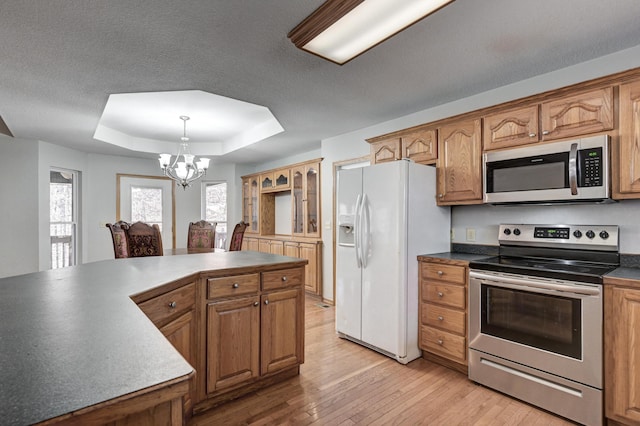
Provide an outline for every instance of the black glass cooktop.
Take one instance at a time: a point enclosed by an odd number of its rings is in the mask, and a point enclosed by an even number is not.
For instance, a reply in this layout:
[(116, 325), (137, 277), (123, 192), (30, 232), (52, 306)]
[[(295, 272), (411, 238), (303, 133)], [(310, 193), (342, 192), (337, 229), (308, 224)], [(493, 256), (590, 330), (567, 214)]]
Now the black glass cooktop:
[(533, 258), (525, 258), (502, 256), (495, 256), (470, 263), (470, 269), (500, 272), (534, 276), (575, 281), (593, 283), (602, 283), (602, 276), (615, 269), (618, 265), (610, 264), (604, 264), (571, 260), (557, 259)]

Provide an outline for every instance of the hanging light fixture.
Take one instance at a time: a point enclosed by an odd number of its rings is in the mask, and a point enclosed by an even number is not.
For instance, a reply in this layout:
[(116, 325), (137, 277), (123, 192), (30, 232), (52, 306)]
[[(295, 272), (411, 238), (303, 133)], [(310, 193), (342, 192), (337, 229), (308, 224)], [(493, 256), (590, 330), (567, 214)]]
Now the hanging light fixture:
[(185, 189), (194, 181), (205, 175), (209, 165), (210, 158), (201, 158), (195, 162), (195, 156), (190, 153), (188, 142), (189, 140), (186, 133), (186, 122), (191, 118), (187, 116), (179, 116), (183, 122), (184, 130), (179, 149), (175, 159), (171, 163), (171, 154), (162, 153), (159, 157), (159, 162), (164, 175), (172, 179)]

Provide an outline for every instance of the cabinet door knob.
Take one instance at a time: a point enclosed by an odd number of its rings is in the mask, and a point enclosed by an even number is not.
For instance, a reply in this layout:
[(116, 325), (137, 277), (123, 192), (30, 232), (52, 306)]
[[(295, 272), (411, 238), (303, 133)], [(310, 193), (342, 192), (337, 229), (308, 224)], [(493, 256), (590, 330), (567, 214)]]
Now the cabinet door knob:
[(438, 340), (438, 344), (442, 346), (444, 342), (442, 341), (444, 340), (440, 339)]
[(443, 198), (444, 195), (441, 193), (439, 194), (438, 195), (439, 198)]
[(282, 279), (283, 282), (286, 282), (287, 281), (287, 277), (285, 276), (283, 276)]
[(548, 135), (550, 132), (547, 130), (543, 130), (542, 134), (544, 135)]
[(252, 303), (254, 304), (252, 305), (257, 307), (259, 304), (260, 303), (256, 301), (257, 302)]
[(268, 305), (269, 303), (268, 299), (267, 301), (266, 299), (264, 302), (265, 305)]
[(437, 271), (438, 276), (440, 276), (440, 278), (443, 274), (443, 271), (439, 270), (440, 271)]
[(441, 316), (438, 316), (438, 321), (442, 321), (445, 319)]
[(439, 298), (441, 298), (445, 295), (441, 292), (438, 292), (437, 294)]
[(168, 303), (168, 307), (171, 309), (172, 309), (176, 308), (177, 304), (175, 301), (172, 301)]
[(528, 134), (530, 135), (527, 136), (531, 137), (531, 138), (536, 136), (536, 133), (532, 133), (534, 132)]
[(234, 288), (238, 288), (239, 286), (239, 284), (237, 283), (233, 283), (232, 287)]

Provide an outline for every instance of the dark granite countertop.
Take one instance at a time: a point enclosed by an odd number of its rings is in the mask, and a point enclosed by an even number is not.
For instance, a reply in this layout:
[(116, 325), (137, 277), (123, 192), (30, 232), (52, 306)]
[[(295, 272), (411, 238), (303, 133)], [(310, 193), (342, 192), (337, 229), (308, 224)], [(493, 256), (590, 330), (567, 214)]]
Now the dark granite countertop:
[(214, 253), (112, 260), (89, 263), (77, 266), (0, 279), (0, 422), (4, 425), (19, 425), (32, 424), (191, 374), (193, 369), (129, 297), (201, 272), (225, 270), (230, 272), (258, 266), (286, 267), (306, 264), (303, 259), (253, 252), (240, 252)]
[(441, 252), (443, 253), (425, 254), (418, 256), (420, 258), (426, 258), (424, 257), (433, 258), (451, 260), (467, 261), (470, 262), (486, 258), (491, 256), (484, 254), (461, 253), (455, 252)]
[(636, 280), (640, 280), (640, 268), (630, 267), (620, 267), (605, 275), (605, 277), (618, 278)]
[(419, 255), (418, 257), (426, 257), (450, 260), (454, 260), (471, 262), (498, 255), (498, 246), (462, 244), (457, 243), (452, 245), (452, 250), (449, 252)]

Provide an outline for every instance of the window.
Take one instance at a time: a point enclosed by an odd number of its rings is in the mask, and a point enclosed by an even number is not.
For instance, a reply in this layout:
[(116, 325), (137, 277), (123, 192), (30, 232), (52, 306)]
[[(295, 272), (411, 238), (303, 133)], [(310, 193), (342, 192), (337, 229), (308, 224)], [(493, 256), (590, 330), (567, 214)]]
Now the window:
[(70, 266), (77, 264), (77, 220), (78, 214), (77, 185), (79, 172), (59, 169), (50, 169), (50, 228), (51, 250), (51, 268), (55, 269)]
[(226, 247), (227, 231), (227, 182), (209, 182), (204, 184), (204, 200), (203, 204), (204, 208), (204, 220), (211, 222), (217, 222), (215, 247), (223, 248)]
[(157, 224), (162, 232), (163, 218), (163, 192), (162, 188), (156, 187), (149, 187), (137, 186), (131, 185), (131, 222), (141, 221), (150, 225)]

